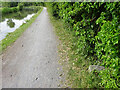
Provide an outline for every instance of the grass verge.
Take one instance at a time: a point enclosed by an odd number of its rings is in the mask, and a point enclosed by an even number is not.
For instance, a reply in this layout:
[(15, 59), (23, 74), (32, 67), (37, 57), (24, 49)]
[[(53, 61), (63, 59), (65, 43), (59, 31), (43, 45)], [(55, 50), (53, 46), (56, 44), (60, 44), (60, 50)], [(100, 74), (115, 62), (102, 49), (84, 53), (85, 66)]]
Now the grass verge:
[(60, 41), (58, 48), (60, 57), (61, 57), (60, 59), (60, 63), (63, 65), (64, 69), (63, 69), (66, 75), (66, 80), (64, 83), (63, 81), (64, 87), (77, 88), (99, 88), (100, 86), (99, 87), (100, 77), (99, 79), (98, 74), (97, 72), (93, 72), (89, 73), (88, 70), (89, 65), (91, 65), (90, 59), (87, 59), (83, 56), (79, 54), (83, 52), (78, 52), (77, 49), (77, 42), (78, 38), (75, 36), (75, 32), (72, 31), (70, 26), (66, 24), (61, 20), (59, 20), (55, 18), (51, 15), (51, 12), (49, 8), (48, 11), (48, 12), (51, 18), (50, 18), (52, 23), (54, 27), (54, 29)]
[(17, 29), (13, 32), (8, 34), (5, 39), (3, 39), (0, 43), (1, 44), (0, 47), (0, 55), (3, 51), (4, 53), (4, 50), (14, 42), (16, 41), (19, 36), (21, 36), (22, 33), (34, 22), (37, 17), (41, 12), (43, 8), (42, 8), (37, 12), (38, 13), (34, 15), (31, 19), (27, 21), (28, 22), (22, 25)]

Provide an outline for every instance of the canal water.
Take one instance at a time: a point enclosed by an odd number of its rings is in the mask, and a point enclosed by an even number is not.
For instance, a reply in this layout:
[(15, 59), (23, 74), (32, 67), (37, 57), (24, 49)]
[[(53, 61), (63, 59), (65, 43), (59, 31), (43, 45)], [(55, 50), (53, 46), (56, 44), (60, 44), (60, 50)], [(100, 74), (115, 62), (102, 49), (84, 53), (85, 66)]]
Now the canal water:
[(24, 11), (20, 11), (16, 13), (12, 13), (7, 15), (2, 15), (2, 18), (0, 22), (0, 41), (5, 38), (7, 34), (13, 32), (22, 25), (22, 24), (27, 22), (28, 19), (29, 21), (32, 17), (32, 16), (36, 15), (34, 14), (38, 12), (37, 11), (31, 10), (22, 10)]

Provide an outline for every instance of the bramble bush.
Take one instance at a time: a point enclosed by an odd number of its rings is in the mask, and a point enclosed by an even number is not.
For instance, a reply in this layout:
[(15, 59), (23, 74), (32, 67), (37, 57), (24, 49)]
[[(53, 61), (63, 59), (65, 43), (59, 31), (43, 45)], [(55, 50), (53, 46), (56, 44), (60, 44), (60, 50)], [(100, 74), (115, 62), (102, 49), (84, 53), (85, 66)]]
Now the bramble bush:
[(78, 53), (83, 55), (87, 58), (88, 57), (92, 57), (91, 62), (94, 64), (100, 65), (105, 67), (105, 70), (101, 71), (100, 71), (99, 75), (101, 78), (101, 82), (98, 84), (102, 87), (109, 88), (120, 88), (120, 49), (119, 51), (120, 45), (119, 41), (120, 35), (120, 16), (119, 18), (120, 12), (120, 2), (112, 2), (114, 3), (104, 2), (63, 2), (57, 3), (59, 2), (52, 2), (54, 3), (50, 3), (50, 4), (52, 8), (52, 15), (56, 17), (57, 18), (64, 20), (65, 23), (69, 23), (71, 26), (73, 31), (75, 31), (77, 37), (79, 38), (77, 42), (75, 43), (77, 43)]

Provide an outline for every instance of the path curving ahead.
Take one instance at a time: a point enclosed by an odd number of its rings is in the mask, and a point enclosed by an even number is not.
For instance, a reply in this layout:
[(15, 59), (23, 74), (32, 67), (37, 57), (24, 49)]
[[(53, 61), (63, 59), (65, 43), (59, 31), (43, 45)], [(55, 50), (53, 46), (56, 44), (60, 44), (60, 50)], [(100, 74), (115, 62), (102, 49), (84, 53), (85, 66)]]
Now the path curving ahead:
[[(58, 43), (55, 34), (54, 34), (52, 25), (50, 23), (49, 17), (47, 11), (48, 10), (44, 7), (42, 12), (41, 13), (37, 18), (33, 24), (25, 31), (21, 37), (16, 40), (16, 41), (11, 47), (7, 48), (7, 51), (3, 54), (2, 71), (2, 88), (55, 88), (59, 87), (60, 79), (61, 79), (59, 76), (62, 70), (60, 65), (58, 63), (59, 58), (57, 52), (57, 45)], [(58, 69), (59, 68), (61, 69)]]

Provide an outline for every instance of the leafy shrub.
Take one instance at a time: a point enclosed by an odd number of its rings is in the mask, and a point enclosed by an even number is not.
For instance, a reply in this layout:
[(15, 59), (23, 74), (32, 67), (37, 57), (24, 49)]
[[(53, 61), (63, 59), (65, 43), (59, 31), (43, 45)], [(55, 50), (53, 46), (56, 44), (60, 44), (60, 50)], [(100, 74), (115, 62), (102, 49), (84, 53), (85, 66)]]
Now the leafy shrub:
[(21, 10), (23, 10), (23, 4), (21, 3), (18, 4), (18, 9)]
[(94, 2), (80, 2), (82, 3), (76, 2), (67, 2), (55, 3), (55, 2), (50, 4), (52, 8), (52, 15), (63, 20), (64, 20), (65, 23), (69, 23), (72, 27), (74, 32), (75, 30), (76, 34), (76, 37), (79, 38), (77, 42), (78, 53), (83, 55), (85, 57), (91, 57), (91, 62), (94, 64), (96, 64), (104, 66), (106, 68), (105, 70), (100, 72), (99, 75), (100, 76), (102, 81), (100, 82), (101, 87), (112, 88), (116, 88), (120, 87), (120, 50), (119, 52), (120, 45), (118, 41), (119, 41), (120, 35), (120, 16), (119, 18), (120, 12), (120, 2), (109, 3), (108, 1), (107, 3), (101, 2), (102, 3)]
[(13, 19), (9, 19), (7, 22), (7, 25), (11, 28), (12, 28), (16, 25), (15, 24), (12, 20)]
[(12, 13), (12, 9), (11, 9), (7, 7), (6, 7), (2, 9), (2, 14), (5, 14)]
[(18, 8), (16, 7), (10, 8), (6, 7), (2, 9), (2, 14), (6, 14), (16, 12), (18, 11)]
[(12, 8), (13, 12), (17, 12), (18, 10), (18, 8), (16, 7), (14, 7)]

